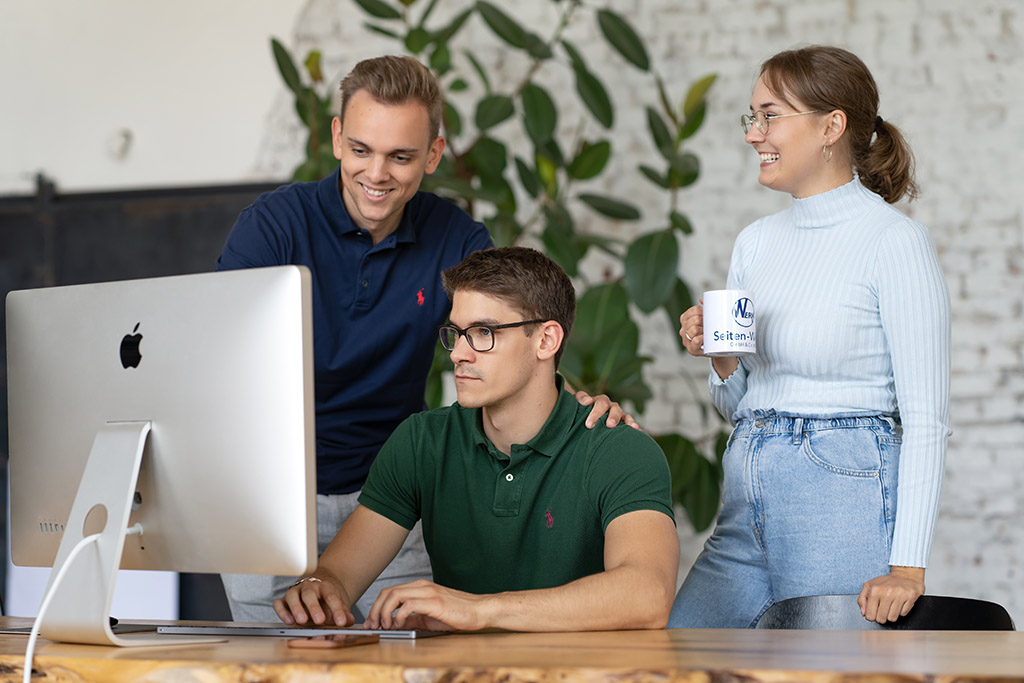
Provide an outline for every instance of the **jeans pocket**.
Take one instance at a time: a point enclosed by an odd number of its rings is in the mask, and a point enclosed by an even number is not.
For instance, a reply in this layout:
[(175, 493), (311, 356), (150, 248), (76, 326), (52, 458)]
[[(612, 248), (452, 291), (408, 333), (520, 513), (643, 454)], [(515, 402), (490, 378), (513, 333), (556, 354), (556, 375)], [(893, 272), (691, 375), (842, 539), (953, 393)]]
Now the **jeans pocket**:
[(882, 454), (878, 438), (870, 428), (846, 428), (813, 431), (805, 433), (801, 447), (801, 451), (809, 461), (822, 468), (836, 474), (853, 477), (868, 478), (879, 478), (882, 467)]

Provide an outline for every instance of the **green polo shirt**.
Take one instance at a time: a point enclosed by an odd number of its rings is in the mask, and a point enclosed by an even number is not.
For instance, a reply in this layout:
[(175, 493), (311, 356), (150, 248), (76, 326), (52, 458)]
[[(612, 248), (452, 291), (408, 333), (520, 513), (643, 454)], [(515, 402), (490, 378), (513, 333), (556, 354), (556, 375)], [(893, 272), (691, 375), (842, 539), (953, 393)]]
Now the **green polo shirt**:
[(358, 502), (409, 530), (420, 519), (436, 583), (474, 594), (553, 587), (603, 571), (604, 528), (616, 517), (635, 510), (657, 510), (673, 518), (670, 475), (664, 454), (650, 436), (625, 425), (587, 429), (584, 422), (592, 408), (580, 405), (571, 394), (562, 390), (563, 380), (558, 378), (559, 400), (541, 431), (529, 443), (512, 445), (510, 458), (496, 449), (483, 433), (480, 410), (451, 406), (414, 415), (403, 421), (379, 452)]

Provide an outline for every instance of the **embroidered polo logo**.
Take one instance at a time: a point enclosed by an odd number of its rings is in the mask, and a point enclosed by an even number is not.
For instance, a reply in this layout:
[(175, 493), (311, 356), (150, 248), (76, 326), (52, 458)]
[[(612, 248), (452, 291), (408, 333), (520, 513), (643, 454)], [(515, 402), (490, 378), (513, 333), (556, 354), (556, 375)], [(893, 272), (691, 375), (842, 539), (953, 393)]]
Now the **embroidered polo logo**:
[(423, 292), (423, 287), (417, 293), (417, 303), (419, 306), (423, 306), (425, 302), (425, 298)]
[(549, 507), (545, 513), (546, 527), (550, 529), (553, 527), (554, 520), (550, 509)]

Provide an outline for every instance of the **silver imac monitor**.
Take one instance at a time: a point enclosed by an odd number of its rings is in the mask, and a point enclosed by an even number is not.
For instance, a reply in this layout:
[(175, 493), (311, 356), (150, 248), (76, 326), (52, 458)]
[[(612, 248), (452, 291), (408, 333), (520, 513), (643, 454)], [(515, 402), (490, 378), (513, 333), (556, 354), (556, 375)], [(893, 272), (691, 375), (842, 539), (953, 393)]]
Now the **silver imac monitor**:
[[(280, 267), (15, 291), (6, 298), (10, 455), (11, 553), (15, 565), (54, 566), (47, 593), (54, 592), (40, 634), (52, 640), (120, 645), (136, 644), (138, 634), (112, 634), (109, 625), (110, 601), (117, 568), (216, 573), (306, 574), (316, 565), (315, 444), (310, 275), (303, 266)], [(55, 586), (59, 566), (66, 573)]]

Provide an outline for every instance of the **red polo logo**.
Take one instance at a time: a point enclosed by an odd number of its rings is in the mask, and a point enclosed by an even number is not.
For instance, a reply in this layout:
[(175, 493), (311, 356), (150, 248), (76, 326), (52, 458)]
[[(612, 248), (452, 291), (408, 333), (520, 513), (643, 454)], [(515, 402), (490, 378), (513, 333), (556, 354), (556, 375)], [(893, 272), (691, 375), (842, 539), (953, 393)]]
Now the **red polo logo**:
[(417, 303), (419, 306), (423, 306), (425, 302), (425, 298), (423, 292), (423, 288), (421, 288), (417, 293)]

